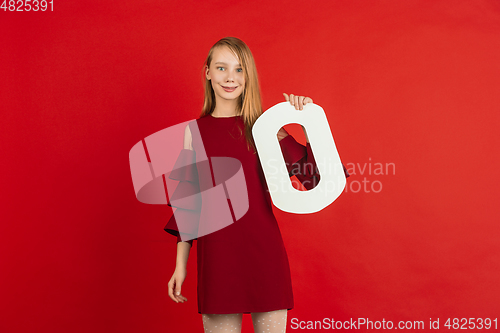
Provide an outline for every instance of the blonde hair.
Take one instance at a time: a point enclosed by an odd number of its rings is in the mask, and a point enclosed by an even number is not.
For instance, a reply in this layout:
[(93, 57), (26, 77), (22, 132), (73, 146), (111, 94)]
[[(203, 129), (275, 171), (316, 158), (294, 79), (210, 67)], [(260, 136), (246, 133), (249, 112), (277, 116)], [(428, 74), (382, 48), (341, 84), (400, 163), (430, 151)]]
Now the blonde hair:
[[(254, 123), (262, 113), (262, 104), (257, 72), (253, 56), (247, 45), (240, 39), (233, 37), (226, 37), (215, 43), (211, 48), (206, 59), (204, 69), (205, 71), (205, 66), (210, 66), (213, 56), (214, 50), (219, 47), (228, 47), (231, 52), (237, 57), (241, 64), (245, 77), (245, 87), (243, 92), (238, 99), (236, 114), (241, 117), (244, 123), (247, 148), (252, 147), (256, 151), (255, 145), (251, 131)], [(214, 111), (216, 102), (215, 95), (210, 81), (204, 74), (205, 79), (204, 88), (205, 92), (204, 103), (201, 114), (201, 116), (210, 114)]]

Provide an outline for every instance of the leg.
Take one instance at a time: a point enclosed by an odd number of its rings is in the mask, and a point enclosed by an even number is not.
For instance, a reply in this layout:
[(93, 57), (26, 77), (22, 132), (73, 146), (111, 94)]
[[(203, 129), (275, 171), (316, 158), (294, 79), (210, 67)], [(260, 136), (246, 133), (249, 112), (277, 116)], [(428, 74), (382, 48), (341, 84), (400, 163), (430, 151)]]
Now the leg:
[(263, 312), (251, 313), (253, 324), (254, 329), (254, 333), (282, 333), (286, 332), (287, 316), (287, 309), (282, 309), (284, 310), (279, 310), (267, 312)]
[(241, 313), (237, 313), (233, 314), (202, 314), (204, 329), (205, 333), (241, 333), (242, 318), (243, 314)]

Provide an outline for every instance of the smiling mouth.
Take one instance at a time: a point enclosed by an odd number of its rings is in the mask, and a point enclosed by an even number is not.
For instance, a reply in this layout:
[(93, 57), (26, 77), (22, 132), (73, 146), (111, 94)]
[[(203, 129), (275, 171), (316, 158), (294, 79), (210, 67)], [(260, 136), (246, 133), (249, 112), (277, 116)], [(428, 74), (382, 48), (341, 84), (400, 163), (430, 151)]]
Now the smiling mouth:
[(220, 86), (227, 92), (232, 92), (239, 86), (234, 87), (230, 87)]

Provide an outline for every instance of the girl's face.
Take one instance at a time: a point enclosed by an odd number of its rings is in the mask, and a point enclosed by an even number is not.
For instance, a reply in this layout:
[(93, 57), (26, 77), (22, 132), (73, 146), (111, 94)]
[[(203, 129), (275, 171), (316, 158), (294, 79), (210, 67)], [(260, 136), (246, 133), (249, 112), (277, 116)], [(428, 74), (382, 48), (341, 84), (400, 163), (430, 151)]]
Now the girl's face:
[(243, 93), (245, 86), (245, 74), (238, 58), (231, 52), (229, 48), (224, 46), (225, 47), (218, 47), (213, 50), (212, 59), (210, 66), (206, 66), (206, 78), (210, 81), (216, 97), (216, 104), (219, 99), (230, 100), (235, 100)]

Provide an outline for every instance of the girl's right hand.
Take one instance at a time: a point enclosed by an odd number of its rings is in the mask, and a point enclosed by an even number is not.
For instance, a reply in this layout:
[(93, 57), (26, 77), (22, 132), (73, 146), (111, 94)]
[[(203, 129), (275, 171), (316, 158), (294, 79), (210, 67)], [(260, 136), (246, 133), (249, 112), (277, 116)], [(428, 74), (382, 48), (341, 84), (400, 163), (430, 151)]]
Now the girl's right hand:
[(178, 268), (176, 268), (171, 279), (170, 280), (168, 284), (168, 293), (171, 299), (178, 303), (180, 302), (182, 303), (188, 300), (187, 299), (187, 298), (182, 295), (181, 292), (181, 287), (186, 277), (187, 273), (186, 269)]
[(303, 110), (303, 106), (307, 104), (308, 103), (313, 103), (313, 101), (310, 97), (302, 96), (296, 96), (293, 94), (287, 95), (289, 94), (283, 93), (284, 96), (286, 101), (290, 102), (291, 105), (295, 107), (296, 110)]

